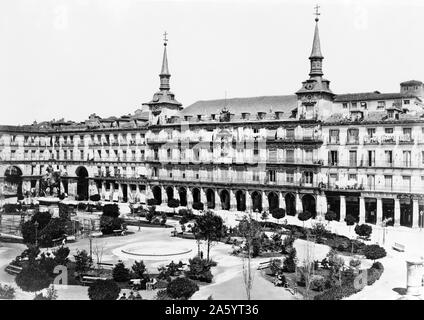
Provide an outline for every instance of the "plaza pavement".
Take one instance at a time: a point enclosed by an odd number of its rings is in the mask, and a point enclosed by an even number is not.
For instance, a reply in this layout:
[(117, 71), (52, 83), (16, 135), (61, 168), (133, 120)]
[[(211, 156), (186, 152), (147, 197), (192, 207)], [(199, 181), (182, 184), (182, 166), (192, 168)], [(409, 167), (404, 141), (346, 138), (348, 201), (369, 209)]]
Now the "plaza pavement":
[[(362, 291), (347, 299), (397, 299), (401, 298), (406, 286), (406, 259), (410, 256), (424, 256), (424, 231), (401, 228), (388, 227), (384, 246), (389, 254), (381, 260), (385, 268), (383, 275), (374, 285), (365, 287)], [(211, 258), (218, 263), (217, 267), (211, 268), (215, 278), (211, 284), (200, 286), (200, 290), (194, 294), (193, 299), (205, 299), (211, 295), (215, 299), (229, 299), (240, 300), (247, 299), (243, 280), (242, 259), (231, 255), (232, 247), (222, 243), (218, 243), (211, 248)], [(143, 242), (152, 241), (171, 247), (177, 241), (184, 242), (185, 246), (193, 247), (193, 257), (197, 251), (197, 245), (194, 240), (180, 239), (169, 236), (173, 228), (150, 228), (142, 227), (138, 232), (138, 227), (130, 226), (128, 230), (133, 233), (126, 236), (106, 237), (93, 239), (93, 249), (97, 247), (103, 250), (102, 262), (115, 263), (119, 260), (123, 260), (129, 268), (135, 260), (141, 260), (136, 257), (132, 258), (119, 254), (120, 248), (131, 243), (138, 243), (142, 246)], [(280, 299), (284, 300), (297, 298), (284, 289), (277, 287), (263, 278), (257, 268), (260, 262), (269, 260), (269, 258), (255, 258), (252, 262), (252, 268), (254, 272), (254, 279), (252, 293), (252, 299)], [(21, 244), (0, 243), (0, 282), (14, 285), (14, 277), (6, 273), (4, 269), (10, 261), (23, 251), (25, 246)], [(67, 299), (76, 300), (87, 299), (87, 287), (75, 286), (55, 286), (58, 291), (59, 299)], [(338, 222), (323, 222), (328, 224), (328, 228), (335, 232), (355, 238), (354, 228)], [(149, 272), (157, 273), (157, 266), (166, 264), (173, 260), (177, 263), (180, 259), (176, 256), (171, 259), (157, 260), (150, 260), (143, 259)], [(244, 214), (225, 211), (217, 211), (228, 225), (235, 226)], [(71, 251), (70, 256), (83, 249), (89, 251), (89, 239), (85, 238), (73, 243), (67, 244)], [(329, 250), (328, 246), (313, 244), (311, 250), (316, 259), (323, 259)], [(373, 232), (370, 243), (378, 243), (383, 246), (382, 228), (373, 226)], [(304, 259), (306, 240), (296, 240), (295, 245), (297, 249), (299, 261)], [(401, 253), (393, 250), (392, 246), (395, 241), (406, 245), (406, 253)], [(304, 225), (297, 218), (289, 216), (279, 220), (280, 224), (286, 219), (289, 224)], [(34, 294), (17, 290), (17, 299), (32, 299)], [(153, 292), (140, 291), (143, 298), (153, 298)], [(179, 227), (177, 221), (169, 219), (168, 223)], [(306, 221), (304, 227), (310, 227), (315, 221)], [(365, 261), (365, 265), (370, 265), (373, 261)], [(184, 258), (182, 262), (187, 262), (189, 258)], [(278, 222), (271, 218), (267, 221)], [(201, 249), (206, 253), (206, 248)], [(345, 262), (350, 258), (345, 257)]]

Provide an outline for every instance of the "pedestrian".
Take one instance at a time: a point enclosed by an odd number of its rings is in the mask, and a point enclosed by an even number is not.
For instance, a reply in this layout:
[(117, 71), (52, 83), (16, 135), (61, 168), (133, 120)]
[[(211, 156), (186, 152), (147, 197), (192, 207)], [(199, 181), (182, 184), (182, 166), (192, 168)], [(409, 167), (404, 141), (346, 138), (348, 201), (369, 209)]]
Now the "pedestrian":
[(139, 292), (138, 291), (135, 297), (135, 300), (142, 300), (142, 298)]
[(131, 291), (129, 296), (128, 299), (129, 300), (135, 300), (135, 297), (132, 291)]
[(201, 251), (200, 254), (200, 258), (203, 259), (203, 251)]
[(125, 291), (119, 299), (120, 300), (127, 300), (126, 294)]

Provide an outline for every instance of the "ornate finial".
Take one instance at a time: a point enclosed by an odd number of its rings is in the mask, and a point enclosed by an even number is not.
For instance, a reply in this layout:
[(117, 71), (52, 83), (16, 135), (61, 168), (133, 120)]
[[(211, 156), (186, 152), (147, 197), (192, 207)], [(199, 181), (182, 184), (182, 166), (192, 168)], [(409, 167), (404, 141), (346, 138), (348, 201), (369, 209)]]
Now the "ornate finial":
[(164, 37), (164, 46), (166, 46), (168, 41), (167, 37), (168, 33), (165, 31), (163, 35)]
[(315, 21), (317, 22), (319, 21), (319, 17), (320, 13), (319, 10), (320, 6), (318, 4), (314, 7), (315, 11), (314, 15), (316, 16)]

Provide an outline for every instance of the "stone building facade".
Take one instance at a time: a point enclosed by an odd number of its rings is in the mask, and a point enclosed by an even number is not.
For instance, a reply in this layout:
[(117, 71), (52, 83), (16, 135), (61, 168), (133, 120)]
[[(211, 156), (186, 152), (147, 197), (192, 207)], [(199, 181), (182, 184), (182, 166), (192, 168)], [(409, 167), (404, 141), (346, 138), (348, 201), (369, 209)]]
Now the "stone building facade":
[[(323, 78), (323, 58), (316, 19), (310, 62), (309, 77), (293, 95), (199, 101), (183, 108), (170, 90), (170, 74), (168, 66), (167, 47), (165, 42), (159, 89), (151, 100), (133, 113), (119, 117), (101, 118), (93, 114), (84, 122), (53, 121), (24, 126), (0, 126), (0, 184), (3, 197), (34, 195), (46, 196), (64, 194), (71, 198), (86, 199), (97, 193), (104, 201), (143, 202), (151, 198), (162, 204), (173, 198), (179, 200), (182, 206), (192, 207), (194, 203), (200, 203), (209, 208), (237, 211), (265, 211), (283, 207), (290, 216), (306, 210), (316, 216), (323, 215), (329, 210), (336, 212), (338, 219), (342, 221), (348, 212), (360, 222), (379, 224), (385, 219), (394, 226), (418, 227), (423, 225), (422, 213), (424, 209), (424, 110), (423, 105), (424, 83), (414, 80), (401, 83), (399, 93), (370, 92), (347, 94), (334, 94), (330, 88), (330, 81)], [(47, 188), (40, 183), (47, 180), (53, 171), (60, 176), (58, 185)]]

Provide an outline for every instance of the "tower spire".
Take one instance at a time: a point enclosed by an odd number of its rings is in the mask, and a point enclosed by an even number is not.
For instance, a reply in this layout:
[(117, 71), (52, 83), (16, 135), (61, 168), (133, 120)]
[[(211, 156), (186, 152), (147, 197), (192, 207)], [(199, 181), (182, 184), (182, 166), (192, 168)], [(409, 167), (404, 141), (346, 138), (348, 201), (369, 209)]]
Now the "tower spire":
[(320, 40), (319, 33), (318, 23), (320, 14), (319, 9), (320, 7), (321, 6), (317, 5), (314, 7), (315, 11), (314, 13), (315, 17), (315, 23), (316, 21), (315, 28), (313, 42), (311, 53), (310, 57), (309, 57), (311, 65), (311, 69), (310, 74), (311, 77), (320, 77), (323, 75), (322, 68), (322, 64), (323, 56), (321, 52)]
[(167, 37), (167, 33), (165, 30), (164, 35), (164, 47), (162, 65), (160, 76), (160, 90), (170, 90), (169, 78), (171, 76), (169, 72), (167, 54), (167, 44), (168, 40)]

